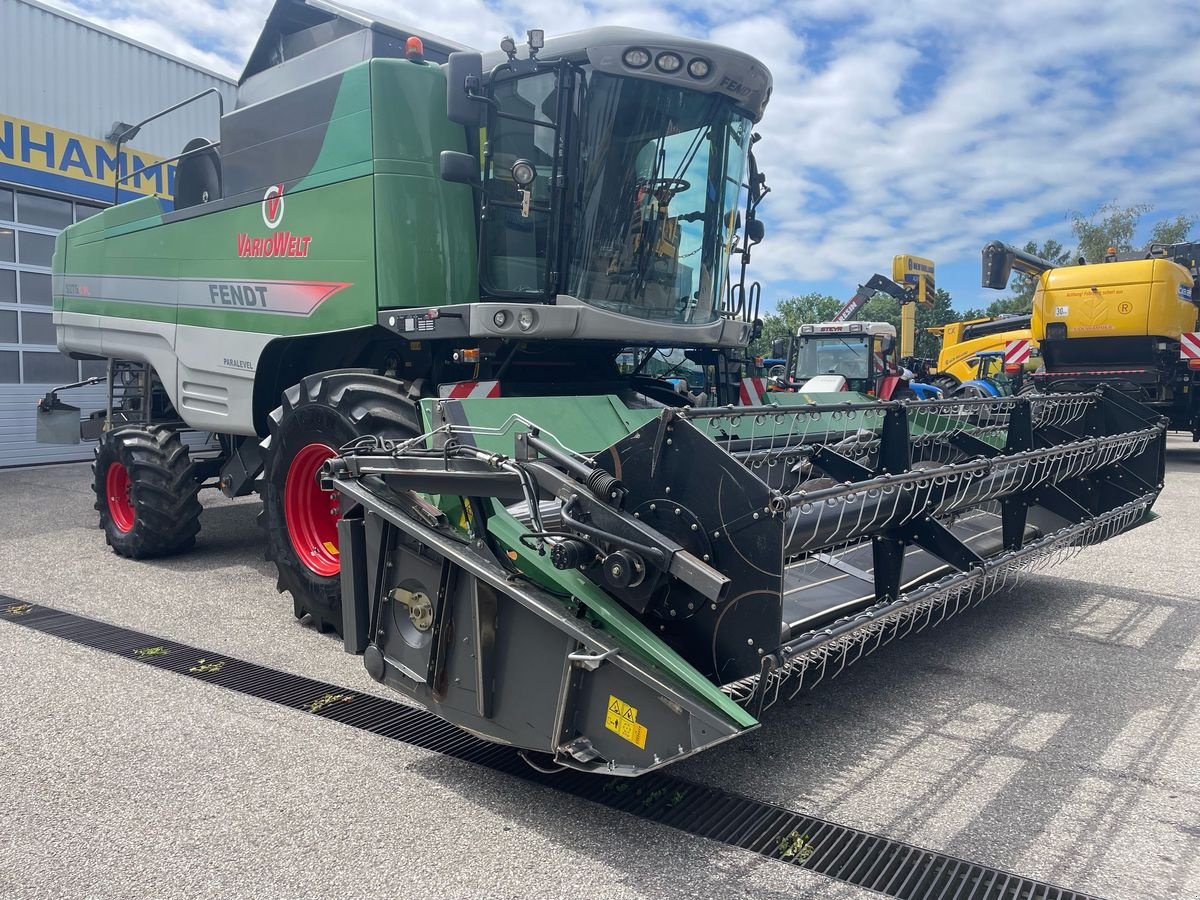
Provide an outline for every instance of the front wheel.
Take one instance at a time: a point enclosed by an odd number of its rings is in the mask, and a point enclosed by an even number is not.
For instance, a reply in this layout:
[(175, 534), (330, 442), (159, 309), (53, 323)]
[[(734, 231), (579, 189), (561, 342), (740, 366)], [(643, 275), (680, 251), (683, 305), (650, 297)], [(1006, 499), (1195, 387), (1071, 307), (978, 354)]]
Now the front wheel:
[(317, 477), (323, 464), (345, 445), (368, 434), (390, 440), (405, 439), (419, 434), (419, 419), (415, 403), (405, 396), (402, 382), (366, 371), (346, 370), (312, 375), (283, 393), (282, 404), (269, 417), (270, 435), (263, 442), (263, 511), (259, 519), (267, 533), (267, 557), (277, 565), (277, 590), (292, 593), (294, 614), (299, 618), (307, 613), (319, 631), (342, 631), (339, 548), (337, 526), (341, 511), (338, 493), (321, 490)]

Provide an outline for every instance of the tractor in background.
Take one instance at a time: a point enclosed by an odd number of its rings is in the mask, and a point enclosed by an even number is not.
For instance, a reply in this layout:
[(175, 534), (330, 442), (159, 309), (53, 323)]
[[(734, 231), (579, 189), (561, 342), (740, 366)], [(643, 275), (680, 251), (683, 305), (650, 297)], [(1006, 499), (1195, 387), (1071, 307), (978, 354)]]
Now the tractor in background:
[(965, 382), (985, 377), (987, 373), (980, 374), (977, 358), (979, 354), (992, 351), (1003, 351), (1012, 341), (1025, 340), (1030, 342), (1030, 358), (1022, 367), (1024, 371), (1031, 371), (1037, 367), (1037, 347), (1030, 331), (1031, 315), (1001, 315), (950, 323), (926, 329), (928, 333), (940, 338), (941, 346), (930, 381), (949, 395)]
[(823, 394), (850, 391), (883, 400), (928, 399), (942, 395), (937, 387), (916, 381), (911, 370), (902, 365), (898, 354), (896, 327), (886, 322), (834, 322), (802, 324), (796, 336), (789, 342), (776, 341), (771, 353), (785, 361), (768, 370), (767, 390)]

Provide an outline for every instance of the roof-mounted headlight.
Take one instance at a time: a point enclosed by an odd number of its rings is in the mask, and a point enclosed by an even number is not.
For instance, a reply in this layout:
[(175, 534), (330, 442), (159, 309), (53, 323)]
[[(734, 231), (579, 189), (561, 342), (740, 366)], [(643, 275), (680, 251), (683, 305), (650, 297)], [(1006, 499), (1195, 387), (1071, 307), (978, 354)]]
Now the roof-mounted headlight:
[(688, 73), (694, 78), (699, 79), (703, 79), (707, 77), (711, 70), (711, 65), (707, 60), (700, 58), (693, 58), (688, 65)]
[(661, 71), (669, 74), (677, 72), (683, 67), (683, 60), (678, 54), (671, 52), (665, 52), (659, 54), (655, 60), (656, 67)]
[(631, 68), (638, 69), (642, 69), (649, 65), (651, 59), (651, 55), (649, 51), (645, 49), (637, 47), (633, 47), (626, 50), (623, 55), (623, 60), (625, 64)]

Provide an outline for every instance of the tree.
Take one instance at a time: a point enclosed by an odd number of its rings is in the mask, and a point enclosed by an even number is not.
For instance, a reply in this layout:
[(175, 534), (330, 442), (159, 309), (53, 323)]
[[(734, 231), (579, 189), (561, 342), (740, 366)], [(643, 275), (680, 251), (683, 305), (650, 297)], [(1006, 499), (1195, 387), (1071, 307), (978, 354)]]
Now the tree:
[(1133, 249), (1133, 236), (1141, 216), (1153, 208), (1148, 204), (1138, 204), (1126, 207), (1118, 206), (1114, 201), (1100, 205), (1088, 218), (1077, 212), (1069, 214), (1072, 230), (1078, 242), (1078, 254), (1091, 263), (1102, 261), (1112, 246), (1118, 252), (1127, 252)]
[(1181, 243), (1187, 240), (1191, 230), (1197, 224), (1197, 218), (1180, 214), (1174, 220), (1169, 219), (1161, 220), (1154, 225), (1151, 233), (1150, 244), (1170, 244)]
[[(1102, 261), (1111, 246), (1119, 253), (1134, 250), (1133, 236), (1141, 217), (1154, 208), (1148, 204), (1139, 204), (1123, 208), (1111, 202), (1102, 205), (1089, 217), (1085, 218), (1077, 213), (1071, 213), (1072, 229), (1078, 241), (1078, 253), (1091, 263)], [(1195, 217), (1179, 214), (1175, 218), (1160, 220), (1153, 225), (1147, 248), (1152, 244), (1171, 244), (1186, 241), (1191, 230), (1198, 221)]]
[(771, 342), (776, 339), (787, 340), (796, 334), (801, 324), (828, 321), (834, 317), (845, 303), (831, 296), (814, 292), (780, 301), (775, 313), (770, 313), (763, 317), (763, 330), (761, 335), (751, 346), (751, 356), (771, 356)]
[(916, 319), (917, 331), (914, 344), (914, 355), (923, 358), (936, 358), (940, 350), (942, 340), (937, 336), (929, 333), (927, 329), (962, 320), (963, 316), (953, 308), (951, 295), (942, 288), (935, 289), (932, 305), (928, 308), (918, 306)]

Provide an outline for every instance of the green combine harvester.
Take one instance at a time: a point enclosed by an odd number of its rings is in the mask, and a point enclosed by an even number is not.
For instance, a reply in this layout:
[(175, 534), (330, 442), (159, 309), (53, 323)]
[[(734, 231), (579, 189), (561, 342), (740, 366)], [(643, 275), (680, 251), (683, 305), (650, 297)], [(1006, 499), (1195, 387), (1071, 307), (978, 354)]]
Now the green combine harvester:
[[(66, 230), (55, 247), (54, 312), (60, 347), (78, 358), (108, 360), (109, 405), (83, 422), (84, 437), (98, 440), (93, 476), (101, 527), (115, 553), (138, 559), (187, 551), (200, 528), (200, 488), (261, 495), (267, 548), (297, 614), (339, 634), (372, 676), (475, 734), (519, 748), (532, 762), (635, 776), (754, 729), (764, 710), (899, 636), (945, 620), (1025, 571), (1146, 521), (1164, 479), (1164, 424), (1117, 392), (951, 401), (879, 402), (855, 393), (764, 395), (765, 405), (737, 406), (747, 346), (757, 332), (757, 288), (746, 289), (745, 261), (764, 233), (754, 211), (766, 189), (750, 148), (772, 88), (768, 69), (741, 50), (635, 30), (601, 27), (544, 42), (539, 31), (491, 56), (321, 0), (278, 0), (240, 80), (235, 107), (222, 113), (219, 144), (196, 139), (178, 159), (173, 204), (153, 197), (123, 203)], [(715, 381), (709, 406), (644, 370), (653, 348), (682, 350)], [(40, 403), (47, 437), (78, 439), (79, 415), (53, 392)]]

